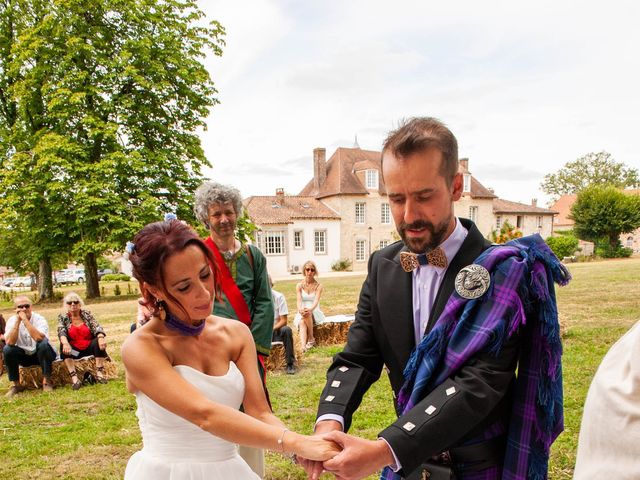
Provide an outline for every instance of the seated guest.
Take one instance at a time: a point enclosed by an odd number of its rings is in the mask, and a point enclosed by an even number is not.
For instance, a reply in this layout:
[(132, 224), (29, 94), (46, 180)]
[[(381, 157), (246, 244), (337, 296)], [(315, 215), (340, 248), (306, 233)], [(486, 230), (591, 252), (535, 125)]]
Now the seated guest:
[(130, 333), (132, 333), (138, 328), (145, 324), (151, 317), (151, 313), (148, 307), (143, 303), (145, 302), (143, 298), (139, 298), (137, 304), (137, 313), (136, 322), (131, 324), (130, 329)]
[(325, 320), (324, 315), (319, 306), (320, 299), (323, 289), (322, 285), (315, 279), (317, 272), (316, 264), (312, 261), (307, 261), (303, 268), (304, 280), (296, 285), (297, 303), (297, 312), (294, 321), (294, 325), (299, 329), (301, 344), (304, 352), (315, 345), (315, 340), (313, 330), (313, 324), (322, 324)]
[(82, 308), (84, 304), (79, 295), (74, 292), (70, 292), (65, 297), (63, 303), (63, 313), (58, 315), (58, 335), (61, 345), (61, 356), (69, 372), (72, 382), (72, 388), (77, 391), (83, 385), (76, 375), (74, 360), (93, 355), (96, 363), (96, 380), (100, 383), (107, 383), (104, 368), (104, 360), (107, 356), (106, 347), (106, 335), (103, 329), (96, 320), (90, 311)]
[(288, 308), (285, 297), (283, 294), (273, 289), (273, 284), (270, 274), (268, 278), (271, 290), (274, 307), (274, 324), (273, 328), (272, 341), (279, 341), (283, 343), (285, 350), (285, 354), (287, 366), (286, 370), (288, 374), (295, 374), (295, 355), (293, 343), (293, 334), (291, 329), (288, 325)]
[(49, 392), (53, 389), (51, 379), (52, 364), (56, 357), (56, 353), (48, 340), (48, 324), (44, 317), (32, 311), (31, 301), (27, 296), (19, 295), (14, 300), (16, 314), (10, 317), (7, 321), (5, 332), (5, 340), (6, 344), (3, 349), (4, 361), (7, 367), (9, 380), (14, 384), (5, 396), (10, 398), (26, 389), (26, 387), (19, 384), (19, 366), (26, 367), (38, 365), (42, 368), (43, 376), (43, 392)]

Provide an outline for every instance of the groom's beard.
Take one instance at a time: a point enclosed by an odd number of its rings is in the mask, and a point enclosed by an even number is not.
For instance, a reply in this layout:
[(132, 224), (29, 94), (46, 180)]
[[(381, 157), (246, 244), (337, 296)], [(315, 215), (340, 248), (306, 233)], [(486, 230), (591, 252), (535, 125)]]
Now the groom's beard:
[[(400, 236), (411, 252), (419, 254), (433, 250), (441, 244), (445, 238), (451, 219), (449, 218), (436, 225), (426, 220), (419, 220), (409, 224), (402, 222), (398, 229)], [(420, 229), (425, 228), (430, 234), (423, 238), (408, 238), (406, 232), (409, 229)]]

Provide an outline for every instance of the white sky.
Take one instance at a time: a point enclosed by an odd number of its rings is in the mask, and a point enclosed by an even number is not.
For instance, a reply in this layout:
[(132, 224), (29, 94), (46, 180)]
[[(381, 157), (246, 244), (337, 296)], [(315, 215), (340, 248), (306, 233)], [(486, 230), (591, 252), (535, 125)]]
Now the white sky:
[(387, 132), (403, 118), (426, 115), (442, 119), (458, 137), (460, 158), (468, 157), (471, 174), (502, 198), (527, 203), (538, 197), (540, 207), (549, 199), (538, 189), (544, 175), (589, 152), (605, 150), (629, 166), (640, 169), (640, 94), (640, 1), (475, 1), (285, 0), (199, 0), (208, 18), (222, 22), (227, 32), (223, 56), (205, 60), (223, 102), (212, 109), (207, 129), (201, 136), (206, 155), (214, 167), (205, 173), (212, 179), (237, 186), (244, 195), (274, 195), (276, 187), (283, 187), (288, 194), (297, 194), (312, 176), (312, 149), (324, 146), (328, 158), (338, 146), (353, 147), (355, 134), (362, 149), (379, 150)]

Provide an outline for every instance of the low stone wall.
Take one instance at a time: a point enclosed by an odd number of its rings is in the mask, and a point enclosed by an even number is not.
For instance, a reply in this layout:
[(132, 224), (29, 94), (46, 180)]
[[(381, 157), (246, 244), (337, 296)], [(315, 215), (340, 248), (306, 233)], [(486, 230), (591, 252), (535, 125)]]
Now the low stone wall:
[[(29, 367), (20, 367), (19, 371), (20, 377), (20, 385), (24, 386), (30, 389), (37, 389), (42, 387), (42, 371), (39, 365)], [(71, 384), (71, 378), (65, 365), (62, 360), (53, 361), (51, 382), (54, 387), (62, 386), (66, 384)], [(96, 377), (95, 357), (89, 356), (75, 361), (75, 368), (79, 379), (82, 380), (85, 372), (90, 372)], [(104, 363), (105, 371), (105, 377), (110, 380), (118, 377), (118, 370), (116, 364), (110, 358), (106, 358)]]

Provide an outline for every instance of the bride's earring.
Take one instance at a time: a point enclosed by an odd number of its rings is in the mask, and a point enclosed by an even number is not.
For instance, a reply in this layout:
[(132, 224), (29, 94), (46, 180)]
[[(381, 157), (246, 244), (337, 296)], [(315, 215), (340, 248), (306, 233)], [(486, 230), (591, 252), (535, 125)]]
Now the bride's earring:
[(158, 310), (158, 314), (161, 320), (165, 322), (166, 316), (166, 311), (164, 307), (164, 302), (160, 299), (156, 299), (156, 306)]

